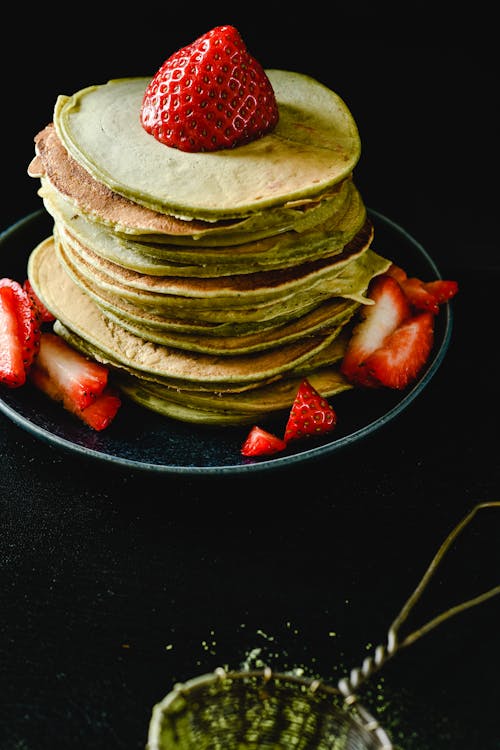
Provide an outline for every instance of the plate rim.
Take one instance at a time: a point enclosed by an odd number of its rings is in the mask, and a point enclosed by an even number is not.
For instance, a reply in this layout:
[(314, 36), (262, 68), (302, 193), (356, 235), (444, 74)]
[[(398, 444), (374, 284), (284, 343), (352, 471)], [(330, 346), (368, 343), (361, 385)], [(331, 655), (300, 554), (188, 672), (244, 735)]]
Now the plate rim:
[[(230, 475), (277, 470), (338, 452), (364, 439), (394, 419), (412, 403), (434, 376), (442, 363), (450, 342), (453, 326), (453, 308), (447, 301), (441, 312), (445, 317), (443, 336), (439, 346), (424, 374), (404, 396), (401, 400), (382, 415), (336, 441), (305, 449), (298, 453), (257, 458), (247, 463), (236, 463), (225, 465), (190, 465), (159, 463), (137, 460), (90, 448), (68, 439), (57, 435), (40, 425), (35, 424), (19, 413), (3, 400), (0, 391), (0, 411), (16, 425), (36, 438), (63, 451), (82, 456), (86, 458), (136, 471), (161, 474), (202, 475)], [(403, 227), (377, 210), (367, 207), (368, 214), (406, 240), (423, 258), (438, 279), (442, 278), (439, 268), (434, 260), (420, 242)], [(26, 215), (15, 222), (0, 233), (0, 246), (26, 226), (47, 215), (45, 209), (41, 208)]]

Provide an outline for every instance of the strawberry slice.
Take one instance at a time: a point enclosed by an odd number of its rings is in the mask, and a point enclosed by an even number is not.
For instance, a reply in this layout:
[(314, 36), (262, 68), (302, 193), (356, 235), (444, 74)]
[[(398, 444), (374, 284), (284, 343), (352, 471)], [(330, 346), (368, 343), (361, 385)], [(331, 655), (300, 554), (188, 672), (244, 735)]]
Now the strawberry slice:
[(13, 289), (9, 286), (0, 286), (0, 382), (11, 388), (19, 387), (26, 382), (26, 372), (24, 364), (23, 348), (20, 339), (17, 309), (17, 301)]
[(393, 277), (397, 282), (401, 283), (408, 278), (405, 270), (393, 262), (391, 264), (385, 273)]
[(439, 311), (439, 304), (435, 296), (426, 288), (426, 284), (418, 278), (410, 277), (401, 282), (402, 288), (410, 304), (415, 310), (428, 311), (436, 315)]
[(386, 338), (411, 314), (410, 306), (399, 282), (389, 274), (385, 273), (372, 279), (367, 295), (372, 299), (374, 304), (364, 306), (360, 313), (361, 320), (354, 329), (341, 364), (341, 371), (348, 380), (356, 384), (371, 386), (377, 385), (366, 368), (366, 358), (385, 342)]
[(440, 279), (424, 283), (426, 290), (432, 295), (433, 295), (439, 305), (447, 302), (455, 296), (458, 292), (458, 282), (451, 280), (442, 280)]
[(289, 441), (319, 435), (332, 431), (338, 422), (336, 413), (327, 400), (318, 393), (305, 377), (301, 382), (294, 400), (285, 429), (284, 439), (287, 444)]
[(237, 29), (229, 25), (216, 27), (169, 57), (161, 66), (149, 83), (144, 94), (140, 114), (141, 126), (163, 144), (188, 152), (214, 151), (231, 148), (257, 139), (276, 127), (279, 116), (275, 95), (269, 79), (261, 65), (248, 51)]
[(84, 409), (90, 406), (104, 390), (108, 382), (108, 367), (87, 358), (82, 354), (74, 349), (58, 335), (50, 332), (42, 332), (39, 353), (29, 373), (32, 382), (46, 392), (54, 399), (62, 401), (65, 407), (71, 411)]
[(59, 384), (53, 380), (48, 372), (35, 364), (30, 371), (29, 378), (33, 385), (54, 401), (62, 403), (65, 409), (73, 414), (95, 430), (100, 431), (106, 428), (113, 420), (121, 405), (121, 400), (116, 390), (108, 385), (104, 389), (86, 408), (82, 409), (77, 406), (75, 402), (62, 391)]
[(75, 409), (73, 413), (88, 425), (97, 431), (101, 431), (110, 425), (114, 419), (121, 405), (121, 399), (117, 390), (108, 385), (90, 406), (82, 410)]
[(423, 281), (419, 278), (415, 277), (408, 277), (405, 271), (393, 262), (386, 273), (399, 282), (407, 298), (409, 303), (414, 310), (429, 311), (436, 315), (439, 311), (440, 305), (448, 301), (458, 293), (458, 283), (453, 280), (444, 280), (440, 279), (428, 282)]
[(39, 349), (41, 332), (39, 314), (28, 294), (23, 288), (20, 283), (13, 279), (5, 277), (0, 280), (0, 288), (8, 287), (12, 290), (14, 297), (16, 314), (18, 321), (18, 327), (19, 345), (21, 346), (25, 370), (28, 371)]
[(48, 310), (44, 304), (37, 295), (34, 290), (28, 278), (23, 282), (23, 288), (28, 294), (35, 308), (38, 312), (40, 321), (41, 323), (48, 322), (52, 322), (55, 320), (55, 316)]
[(284, 440), (256, 425), (251, 428), (251, 429), (241, 448), (241, 455), (251, 457), (267, 455), (272, 455), (285, 449), (287, 444)]
[(439, 311), (440, 306), (455, 296), (458, 290), (458, 285), (456, 281), (448, 280), (437, 280), (429, 282), (425, 282), (416, 277), (411, 277), (400, 283), (411, 306), (416, 310), (429, 311), (436, 315)]
[(369, 374), (378, 384), (395, 389), (403, 389), (416, 377), (426, 362), (432, 348), (434, 335), (434, 322), (435, 316), (429, 312), (424, 312), (415, 315), (403, 322), (393, 333), (388, 336), (383, 345), (376, 349), (365, 361), (365, 366)]

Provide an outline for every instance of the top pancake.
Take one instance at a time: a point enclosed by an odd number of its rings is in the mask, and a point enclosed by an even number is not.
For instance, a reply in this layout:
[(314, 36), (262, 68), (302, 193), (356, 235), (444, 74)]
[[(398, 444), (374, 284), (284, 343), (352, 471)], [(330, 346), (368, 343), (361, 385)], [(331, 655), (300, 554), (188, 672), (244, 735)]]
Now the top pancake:
[(257, 212), (248, 217), (216, 221), (188, 220), (155, 211), (126, 198), (97, 180), (70, 155), (59, 138), (52, 122), (35, 135), (35, 156), (28, 168), (29, 176), (41, 178), (42, 182), (49, 183), (58, 195), (80, 211), (86, 219), (93, 223), (111, 229), (115, 234), (148, 242), (174, 242), (178, 245), (197, 246), (231, 246), (243, 244), (290, 231), (303, 232), (323, 222), (332, 220), (344, 205), (352, 188), (350, 176), (320, 195)]
[(139, 115), (143, 95), (149, 78), (132, 78), (113, 80), (103, 85), (87, 87), (70, 97), (59, 95), (54, 112), (54, 122), (58, 135), (69, 154), (97, 180), (115, 192), (147, 208), (182, 219), (214, 221), (241, 217), (292, 201), (315, 197), (333, 187), (350, 175), (360, 156), (360, 139), (356, 124), (347, 106), (337, 94), (309, 76), (288, 71), (266, 70), (274, 90), (280, 113), (279, 125), (270, 133), (237, 149), (200, 153), (187, 153), (160, 143), (142, 128)]

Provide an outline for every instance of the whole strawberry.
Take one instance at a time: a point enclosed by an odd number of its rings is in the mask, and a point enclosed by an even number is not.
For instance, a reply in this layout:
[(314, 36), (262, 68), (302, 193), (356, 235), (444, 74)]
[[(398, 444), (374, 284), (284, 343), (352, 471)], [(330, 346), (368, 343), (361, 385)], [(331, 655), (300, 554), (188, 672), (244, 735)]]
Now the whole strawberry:
[(275, 128), (279, 118), (278, 107), (272, 86), (260, 63), (251, 56), (237, 29), (229, 25), (216, 27), (175, 53), (164, 62), (147, 86), (141, 106), (140, 119), (144, 129), (162, 143), (187, 152), (213, 151), (232, 148), (257, 139)]

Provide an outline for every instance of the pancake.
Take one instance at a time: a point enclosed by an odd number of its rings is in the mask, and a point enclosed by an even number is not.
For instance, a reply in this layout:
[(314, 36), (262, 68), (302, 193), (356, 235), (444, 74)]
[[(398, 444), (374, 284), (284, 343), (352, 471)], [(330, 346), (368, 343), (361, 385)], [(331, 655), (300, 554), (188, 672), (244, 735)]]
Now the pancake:
[[(139, 379), (121, 375), (118, 380), (121, 390), (133, 401), (146, 408), (169, 417), (189, 422), (207, 424), (250, 424), (264, 419), (271, 413), (289, 410), (301, 381), (301, 376), (291, 377), (238, 394), (207, 394), (192, 392), (187, 394)], [(338, 371), (331, 368), (323, 368), (309, 376), (309, 383), (327, 399), (353, 387)]]
[(103, 362), (175, 386), (199, 384), (205, 387), (218, 388), (228, 384), (256, 385), (282, 375), (318, 352), (332, 341), (338, 333), (336, 329), (295, 342), (252, 354), (223, 357), (189, 352), (152, 343), (138, 337), (106, 318), (88, 296), (81, 292), (61, 266), (55, 253), (52, 239), (48, 238), (31, 253), (28, 265), (28, 276), (35, 292), (54, 315), (61, 323), (89, 346)]
[(224, 276), (219, 278), (162, 276), (153, 276), (135, 272), (103, 259), (77, 241), (63, 243), (64, 254), (82, 275), (98, 287), (149, 309), (175, 308), (189, 305), (191, 309), (224, 309), (254, 306), (288, 298), (303, 291), (329, 287), (333, 296), (355, 293), (364, 286), (363, 278), (364, 268), (369, 267), (370, 279), (377, 264), (374, 252), (368, 249), (372, 235), (372, 228), (368, 223), (350, 244), (337, 256), (302, 264), (289, 269)]
[[(114, 382), (129, 399), (144, 407), (168, 417), (196, 423), (224, 425), (246, 424), (279, 411), (289, 409), (301, 380), (306, 374), (310, 383), (326, 398), (351, 389), (352, 385), (344, 377), (326, 358), (322, 362), (318, 356), (316, 370), (311, 372), (299, 366), (282, 378), (246, 389), (196, 390), (161, 383), (120, 368), (118, 373), (114, 372)], [(76, 349), (101, 361), (101, 353), (57, 320), (53, 330)], [(332, 362), (336, 362), (343, 354), (345, 342), (339, 342), (338, 346), (334, 343), (328, 347), (332, 350)]]
[(56, 241), (55, 248), (60, 261), (77, 285), (104, 307), (140, 323), (144, 320), (161, 328), (170, 327), (173, 320), (178, 319), (198, 322), (231, 323), (267, 322), (268, 326), (279, 325), (285, 320), (297, 319), (334, 296), (368, 304), (372, 302), (364, 295), (368, 285), (373, 276), (387, 270), (388, 262), (369, 249), (350, 263), (343, 265), (340, 271), (330, 277), (319, 277), (313, 288), (300, 288), (295, 292), (286, 289), (269, 295), (265, 302), (252, 296), (247, 301), (245, 294), (219, 297), (214, 295), (189, 297), (185, 295), (158, 294), (129, 289), (109, 278), (103, 281), (102, 273), (95, 283), (96, 273), (90, 264), (68, 255), (60, 243)]
[(102, 310), (106, 317), (122, 326), (139, 337), (152, 342), (183, 349), (213, 354), (228, 355), (247, 353), (270, 348), (277, 345), (297, 340), (325, 328), (342, 330), (359, 308), (359, 304), (344, 300), (335, 299), (327, 302), (298, 319), (268, 328), (259, 325), (257, 331), (230, 334), (221, 332), (208, 333), (204, 330), (199, 333), (173, 329), (158, 329), (116, 314), (108, 308)]
[(315, 197), (335, 186), (351, 174), (360, 157), (360, 139), (356, 124), (347, 106), (336, 93), (310, 77), (289, 71), (268, 70), (267, 75), (273, 87), (280, 114), (278, 124), (272, 132), (238, 148), (212, 152), (188, 153), (164, 146), (144, 130), (138, 117), (145, 89), (149, 82), (147, 78), (127, 78), (87, 87), (69, 97), (59, 95), (54, 110), (54, 124), (58, 135), (69, 154), (96, 180), (117, 193), (147, 208), (182, 219), (216, 221), (241, 217), (289, 202)]
[(247, 218), (217, 221), (184, 220), (152, 210), (124, 197), (97, 180), (68, 153), (58, 137), (53, 122), (49, 124), (35, 136), (36, 156), (29, 166), (28, 173), (34, 177), (44, 177), (56, 192), (82, 213), (87, 220), (101, 224), (126, 237), (137, 236), (148, 242), (170, 242), (174, 239), (177, 244), (198, 245), (225, 245), (242, 244), (286, 231), (304, 231), (332, 217), (342, 204), (349, 188), (350, 176), (323, 193), (296, 201), (288, 201), (282, 206), (254, 213)]
[(48, 212), (57, 224), (62, 241), (76, 241), (104, 259), (134, 271), (156, 276), (170, 275), (215, 277), (290, 267), (306, 261), (329, 257), (342, 252), (343, 248), (361, 230), (367, 219), (365, 207), (359, 193), (351, 181), (346, 181), (342, 201), (338, 201), (337, 209), (327, 221), (304, 231), (289, 230), (272, 236), (238, 245), (185, 247), (181, 245), (152, 243), (126, 238), (102, 225), (91, 221), (72, 204), (53, 188), (46, 178), (42, 178), (39, 193)]
[[(163, 306), (157, 310), (154, 306), (143, 306), (134, 303), (117, 294), (104, 290), (79, 272), (79, 270), (65, 253), (60, 243), (55, 242), (54, 246), (60, 263), (76, 285), (96, 303), (105, 313), (109, 311), (141, 325), (151, 326), (160, 330), (184, 330), (199, 331), (213, 329), (229, 335), (272, 328), (300, 317), (312, 311), (332, 296), (320, 291), (315, 295), (305, 294), (288, 299), (282, 299), (251, 307), (234, 307), (229, 312), (224, 308), (214, 308), (209, 303), (199, 305), (194, 310), (187, 298), (178, 298), (176, 308)], [(170, 298), (171, 304), (175, 298)]]

